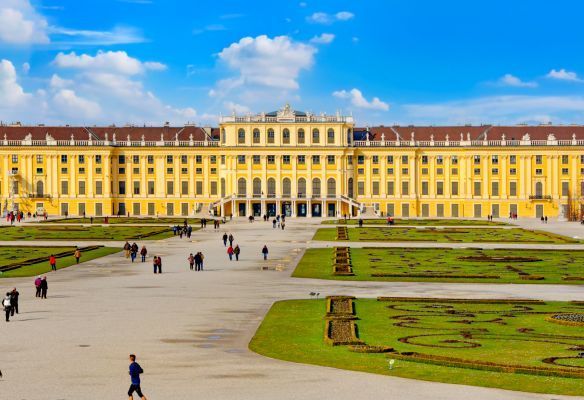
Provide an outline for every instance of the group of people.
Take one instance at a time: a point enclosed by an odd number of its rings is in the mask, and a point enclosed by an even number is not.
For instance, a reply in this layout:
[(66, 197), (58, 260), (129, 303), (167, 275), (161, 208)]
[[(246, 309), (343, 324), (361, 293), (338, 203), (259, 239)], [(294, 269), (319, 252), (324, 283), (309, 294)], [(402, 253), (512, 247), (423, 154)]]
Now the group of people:
[(19, 297), (19, 293), (15, 287), (11, 292), (7, 292), (5, 297), (2, 302), (3, 307), (4, 307), (6, 322), (9, 322), (10, 318), (19, 313), (18, 303)]
[(201, 271), (205, 270), (203, 268), (204, 255), (200, 252), (197, 252), (194, 256), (192, 252), (187, 258), (187, 259), (189, 263), (190, 270)]
[(48, 285), (47, 281), (46, 276), (40, 277), (38, 275), (34, 282), (36, 292), (35, 297), (40, 298), (38, 297), (46, 299), (47, 297)]
[(185, 219), (185, 222), (183, 226), (177, 225), (173, 226), (173, 228), (172, 228), (174, 236), (178, 236), (182, 239), (183, 236), (186, 236), (186, 238), (190, 239), (193, 230), (192, 226), (188, 225), (187, 224)]
[(283, 231), (285, 228), (285, 216), (283, 215), (277, 215), (276, 218), (274, 218), (272, 222), (274, 230), (276, 228), (281, 228)]
[(145, 245), (144, 244), (140, 250), (139, 246), (134, 242), (131, 246), (127, 240), (123, 247), (125, 254), (125, 258), (130, 258), (132, 263), (134, 262), (137, 257), (138, 253), (139, 252), (141, 256), (141, 262), (145, 262), (148, 251)]
[(546, 216), (541, 216), (540, 220), (542, 221), (540, 222), (547, 224), (548, 220), (548, 217)]

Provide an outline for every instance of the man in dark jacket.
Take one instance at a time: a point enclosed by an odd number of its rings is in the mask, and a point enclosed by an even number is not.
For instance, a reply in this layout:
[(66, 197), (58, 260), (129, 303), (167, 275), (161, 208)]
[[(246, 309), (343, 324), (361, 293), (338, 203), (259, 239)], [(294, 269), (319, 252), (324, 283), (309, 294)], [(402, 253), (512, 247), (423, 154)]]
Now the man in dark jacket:
[(48, 284), (46, 278), (47, 277), (43, 277), (41, 281), (41, 286), (40, 284), (41, 292), (41, 298), (47, 299)]
[(13, 289), (10, 295), (11, 299), (11, 305), (12, 307), (11, 312), (11, 316), (14, 316), (15, 312), (17, 314), (19, 313), (18, 304), (19, 297), (19, 293), (16, 288), (13, 288)]
[(128, 395), (130, 400), (134, 399), (133, 398), (134, 391), (142, 400), (146, 400), (146, 398), (143, 394), (140, 387), (141, 383), (140, 379), (140, 375), (144, 372), (140, 365), (135, 361), (136, 357), (134, 354), (130, 354), (129, 358), (131, 363), (129, 367), (129, 374), (131, 378), (131, 385), (128, 391)]

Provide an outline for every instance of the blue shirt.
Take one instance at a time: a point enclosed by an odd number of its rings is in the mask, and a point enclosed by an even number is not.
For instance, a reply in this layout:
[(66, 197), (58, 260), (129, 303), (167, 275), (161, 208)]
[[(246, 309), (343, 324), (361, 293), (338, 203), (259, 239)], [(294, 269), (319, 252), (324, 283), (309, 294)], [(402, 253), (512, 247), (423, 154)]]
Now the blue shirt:
[(141, 367), (137, 362), (134, 362), (130, 364), (129, 368), (129, 372), (131, 379), (131, 384), (136, 385), (140, 385), (140, 374), (144, 372), (143, 371)]

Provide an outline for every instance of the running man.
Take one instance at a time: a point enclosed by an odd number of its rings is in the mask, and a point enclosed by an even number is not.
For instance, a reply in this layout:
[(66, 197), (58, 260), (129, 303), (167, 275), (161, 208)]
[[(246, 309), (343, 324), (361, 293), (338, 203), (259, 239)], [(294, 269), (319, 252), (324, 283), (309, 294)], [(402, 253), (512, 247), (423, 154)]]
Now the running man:
[(129, 357), (130, 362), (129, 370), (129, 374), (131, 378), (131, 385), (128, 391), (129, 400), (133, 400), (133, 393), (135, 392), (142, 400), (146, 400), (146, 398), (143, 394), (141, 390), (140, 384), (141, 384), (140, 378), (140, 374), (144, 372), (140, 365), (135, 361), (137, 357), (133, 354), (130, 354)]

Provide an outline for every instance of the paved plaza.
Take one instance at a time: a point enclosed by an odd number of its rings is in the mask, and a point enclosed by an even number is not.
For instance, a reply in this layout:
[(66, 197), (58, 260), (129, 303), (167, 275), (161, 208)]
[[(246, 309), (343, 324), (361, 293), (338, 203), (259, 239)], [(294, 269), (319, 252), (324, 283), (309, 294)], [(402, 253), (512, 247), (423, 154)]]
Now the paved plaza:
[[(16, 286), (21, 292), (21, 314), (0, 328), (0, 368), (5, 376), (0, 382), (2, 398), (27, 399), (123, 399), (129, 384), (127, 354), (136, 353), (144, 371), (142, 388), (149, 399), (373, 399), (561, 399), (570, 397), (555, 395), (542, 395), (403, 379), (272, 360), (250, 352), (247, 347), (255, 331), (273, 302), (282, 299), (310, 298), (310, 291), (321, 295), (347, 294), (361, 297), (391, 296), (469, 298), (528, 298), (548, 300), (584, 300), (584, 288), (576, 285), (524, 285), (358, 282), (298, 279), (289, 277), (305, 248), (332, 245), (327, 242), (311, 242), (320, 220), (289, 219), (284, 232), (265, 222), (249, 223), (243, 220), (233, 220), (217, 232), (211, 227), (194, 233), (190, 241), (176, 237), (164, 240), (147, 242), (149, 256), (146, 263), (131, 263), (119, 253), (48, 274), (49, 288), (47, 301), (34, 298), (33, 278), (0, 280), (3, 291)], [(580, 238), (584, 238), (584, 226), (552, 221), (545, 226), (534, 220), (518, 221), (520, 225)], [(231, 232), (242, 249), (240, 262), (229, 261), (221, 239), (223, 232)], [(197, 251), (205, 253), (205, 272), (189, 271), (186, 256)], [(163, 258), (163, 275), (153, 275), (151, 263), (154, 254)], [(269, 259), (263, 262), (260, 251), (265, 243), (270, 249)], [(553, 248), (558, 245), (537, 245), (532, 248)], [(584, 245), (567, 245), (561, 247), (584, 249)], [(123, 243), (107, 243), (121, 247)]]

